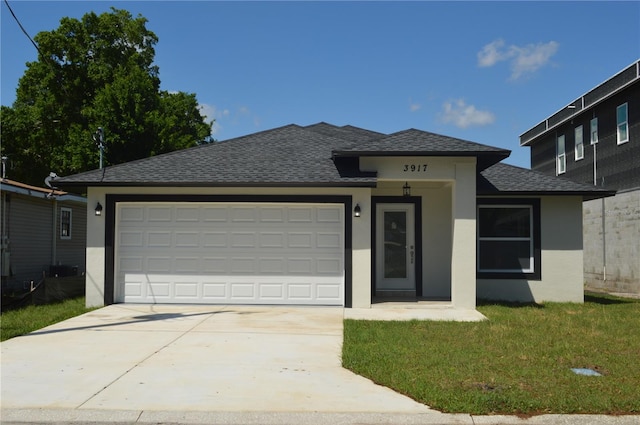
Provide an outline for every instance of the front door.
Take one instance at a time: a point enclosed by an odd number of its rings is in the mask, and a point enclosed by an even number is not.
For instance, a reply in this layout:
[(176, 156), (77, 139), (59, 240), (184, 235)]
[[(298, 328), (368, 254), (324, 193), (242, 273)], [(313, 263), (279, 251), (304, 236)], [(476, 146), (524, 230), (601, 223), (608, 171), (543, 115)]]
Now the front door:
[(414, 204), (396, 203), (378, 203), (376, 209), (376, 292), (404, 292), (416, 290), (416, 275), (415, 210)]

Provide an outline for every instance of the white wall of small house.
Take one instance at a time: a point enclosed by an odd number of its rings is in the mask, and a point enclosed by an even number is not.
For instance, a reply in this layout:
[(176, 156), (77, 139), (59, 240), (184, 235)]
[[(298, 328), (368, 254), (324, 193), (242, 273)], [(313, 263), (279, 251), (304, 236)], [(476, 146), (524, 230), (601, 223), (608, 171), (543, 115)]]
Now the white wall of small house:
[(95, 216), (94, 211), (97, 201), (106, 206), (106, 194), (173, 195), (321, 195), (352, 196), (352, 209), (358, 203), (361, 208), (361, 217), (352, 219), (352, 306), (356, 308), (370, 308), (371, 302), (371, 188), (365, 188), (210, 188), (129, 187), (113, 187), (109, 188), (89, 187), (87, 197), (87, 265), (86, 302), (87, 306), (104, 306), (105, 286), (105, 239), (106, 207), (100, 216)]
[(561, 302), (584, 302), (584, 290), (582, 238), (582, 198), (575, 196), (547, 196), (541, 198), (540, 214), (541, 230), (541, 280), (495, 279), (479, 279), (477, 284), (478, 298), (541, 303), (546, 301)]

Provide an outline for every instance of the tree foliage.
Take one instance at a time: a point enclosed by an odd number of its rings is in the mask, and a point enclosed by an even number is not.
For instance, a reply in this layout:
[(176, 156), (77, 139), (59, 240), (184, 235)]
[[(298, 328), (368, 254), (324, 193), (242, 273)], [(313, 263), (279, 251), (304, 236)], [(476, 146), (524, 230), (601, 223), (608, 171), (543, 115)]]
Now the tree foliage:
[(111, 165), (185, 148), (210, 140), (212, 122), (205, 122), (200, 112), (195, 94), (160, 91), (159, 70), (154, 61), (157, 36), (146, 28), (147, 20), (139, 15), (134, 18), (128, 11), (112, 8), (110, 12), (97, 15), (92, 12), (84, 15), (81, 20), (66, 17), (61, 19), (59, 27), (53, 31), (41, 32), (34, 37), (40, 52), (37, 61), (27, 63), (27, 69), (19, 81), (14, 104), (10, 107), (3, 106), (1, 112), (1, 154), (10, 158), (9, 178), (39, 185), (50, 171), (65, 175), (98, 168), (99, 152), (91, 137), (99, 127), (103, 128), (106, 148), (104, 158), (105, 165)]

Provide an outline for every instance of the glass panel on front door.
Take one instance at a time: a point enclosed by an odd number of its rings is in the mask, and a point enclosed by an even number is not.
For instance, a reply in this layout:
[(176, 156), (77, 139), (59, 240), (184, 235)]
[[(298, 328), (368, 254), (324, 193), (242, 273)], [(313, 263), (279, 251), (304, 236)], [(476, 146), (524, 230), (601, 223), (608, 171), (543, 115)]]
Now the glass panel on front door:
[(384, 211), (384, 278), (407, 278), (407, 217), (405, 211)]
[(415, 291), (416, 286), (415, 277), (416, 264), (415, 241), (415, 209), (413, 204), (405, 203), (378, 203), (376, 209), (376, 222), (375, 255), (376, 261), (375, 280), (375, 291), (380, 292), (407, 291)]

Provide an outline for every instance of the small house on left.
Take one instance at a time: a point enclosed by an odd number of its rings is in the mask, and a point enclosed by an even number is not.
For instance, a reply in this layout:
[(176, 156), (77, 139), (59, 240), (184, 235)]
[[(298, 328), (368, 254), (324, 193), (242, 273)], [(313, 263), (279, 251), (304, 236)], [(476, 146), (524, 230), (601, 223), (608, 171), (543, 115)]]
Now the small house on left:
[(0, 263), (3, 300), (6, 293), (26, 293), (46, 278), (52, 278), (51, 290), (62, 285), (55, 280), (72, 276), (85, 276), (86, 230), (86, 197), (54, 189), (38, 187), (3, 178), (0, 181)]

